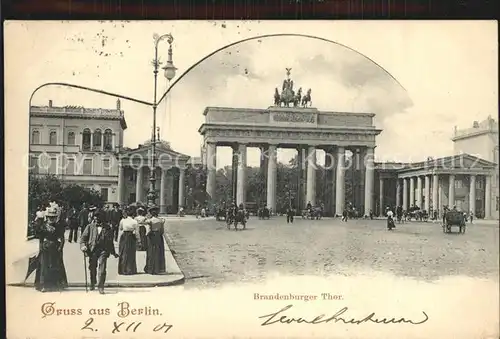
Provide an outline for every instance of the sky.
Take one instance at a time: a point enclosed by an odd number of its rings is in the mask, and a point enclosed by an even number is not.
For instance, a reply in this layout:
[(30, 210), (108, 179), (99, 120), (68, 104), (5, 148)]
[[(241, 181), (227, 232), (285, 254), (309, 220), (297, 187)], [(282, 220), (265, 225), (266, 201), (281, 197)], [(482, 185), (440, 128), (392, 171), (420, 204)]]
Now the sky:
[[(175, 150), (193, 156), (199, 156), (202, 139), (197, 130), (204, 121), (203, 110), (208, 106), (251, 108), (266, 108), (272, 105), (275, 87), (280, 87), (286, 75), (285, 68), (292, 68), (291, 76), (296, 87), (311, 88), (313, 105), (320, 110), (375, 113), (375, 126), (384, 130), (377, 138), (376, 161), (418, 161), (429, 157), (452, 155), (453, 145), (450, 139), (455, 125), (461, 128), (472, 127), (472, 121), (498, 115), (498, 66), (497, 23), (484, 21), (464, 22), (457, 21), (429, 22), (424, 21), (356, 22), (217, 21), (209, 22), (84, 22), (77, 22), (9, 22), (5, 25), (6, 57), (6, 112), (11, 117), (26, 110), (32, 90), (46, 82), (64, 82), (101, 89), (148, 101), (153, 101), (153, 75), (151, 62), (154, 56), (153, 34), (173, 33), (173, 57), (178, 77), (205, 56), (226, 45), (243, 39), (266, 34), (283, 33), (305, 34), (331, 40), (335, 43), (304, 37), (268, 37), (241, 43), (217, 53), (199, 64), (173, 86), (166, 100), (159, 105), (157, 122), (161, 129), (161, 138), (170, 142)], [(87, 107), (115, 108), (116, 98), (79, 90), (47, 86), (34, 94), (32, 105), (47, 105), (50, 98), (54, 106), (75, 105)], [(122, 99), (121, 106), (125, 113), (128, 128), (125, 132), (125, 147), (134, 147), (150, 138), (152, 123), (152, 108)], [(230, 164), (230, 149), (218, 148), (218, 166)], [(249, 149), (248, 160), (250, 165), (258, 165), (258, 149)], [(167, 88), (167, 81), (160, 72), (158, 85), (160, 97)], [(278, 156), (281, 161), (287, 161), (294, 153), (290, 151), (280, 150)], [(159, 51), (161, 59), (166, 60), (168, 43), (162, 42)], [(28, 136), (28, 126), (20, 121), (20, 126)]]

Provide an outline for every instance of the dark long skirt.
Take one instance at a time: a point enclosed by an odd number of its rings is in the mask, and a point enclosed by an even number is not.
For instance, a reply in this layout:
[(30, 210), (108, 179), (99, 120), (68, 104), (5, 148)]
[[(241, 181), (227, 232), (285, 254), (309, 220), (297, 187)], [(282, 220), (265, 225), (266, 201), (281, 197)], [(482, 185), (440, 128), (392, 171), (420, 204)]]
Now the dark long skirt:
[(139, 225), (139, 230), (140, 244), (137, 248), (138, 251), (146, 251), (147, 247), (147, 242), (146, 227), (142, 225), (140, 227)]
[(118, 270), (118, 274), (123, 275), (130, 275), (137, 274), (136, 253), (136, 238), (132, 231), (126, 231), (122, 233), (119, 242), (119, 255)]
[(145, 272), (152, 275), (159, 274), (163, 274), (166, 272), (165, 253), (165, 248), (163, 236), (162, 232), (156, 231), (150, 231), (147, 236), (148, 237), (146, 253), (147, 254), (146, 261), (146, 265), (144, 269)]
[(68, 286), (67, 277), (64, 265), (62, 251), (59, 251), (59, 242), (55, 240), (49, 240), (45, 239), (40, 241), (40, 249), (38, 257), (38, 263), (35, 278), (35, 289), (41, 291), (60, 291)]

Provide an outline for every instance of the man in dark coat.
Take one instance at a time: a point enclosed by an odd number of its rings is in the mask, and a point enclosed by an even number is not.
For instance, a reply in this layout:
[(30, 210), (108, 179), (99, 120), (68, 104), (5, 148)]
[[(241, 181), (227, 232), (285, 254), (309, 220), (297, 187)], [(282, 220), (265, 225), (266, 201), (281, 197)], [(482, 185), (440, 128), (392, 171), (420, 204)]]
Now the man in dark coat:
[(90, 281), (91, 281), (90, 290), (94, 290), (97, 282), (99, 293), (104, 295), (104, 286), (106, 278), (106, 268), (109, 255), (118, 256), (115, 250), (113, 239), (113, 232), (109, 224), (104, 222), (104, 218), (103, 211), (96, 211), (93, 222), (87, 225), (80, 239), (80, 246), (85, 255), (89, 257), (89, 261)]

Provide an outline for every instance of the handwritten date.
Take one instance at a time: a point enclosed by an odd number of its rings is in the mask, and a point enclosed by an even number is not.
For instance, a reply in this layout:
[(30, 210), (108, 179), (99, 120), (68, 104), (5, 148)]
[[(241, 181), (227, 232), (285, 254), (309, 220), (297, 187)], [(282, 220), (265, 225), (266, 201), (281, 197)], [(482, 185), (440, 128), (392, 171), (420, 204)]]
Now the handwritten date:
[[(153, 326), (148, 326), (144, 324), (140, 321), (127, 322), (119, 321), (114, 321), (111, 327), (108, 327), (112, 334), (123, 333), (135, 333), (143, 329), (158, 333), (166, 333), (170, 331), (174, 326), (164, 322), (163, 323), (159, 323)], [(86, 320), (81, 330), (91, 331), (93, 332), (98, 330), (94, 321), (94, 318), (91, 317)]]

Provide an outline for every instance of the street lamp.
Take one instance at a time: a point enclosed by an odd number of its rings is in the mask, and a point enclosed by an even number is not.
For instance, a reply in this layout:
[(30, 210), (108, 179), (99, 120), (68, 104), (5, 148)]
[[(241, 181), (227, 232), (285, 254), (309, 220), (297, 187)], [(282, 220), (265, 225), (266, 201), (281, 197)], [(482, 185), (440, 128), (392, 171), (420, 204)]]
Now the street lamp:
[(160, 66), (161, 63), (158, 57), (158, 46), (161, 40), (167, 39), (169, 45), (168, 54), (168, 59), (166, 65), (162, 68), (164, 71), (164, 75), (169, 82), (175, 77), (176, 72), (176, 68), (173, 64), (172, 57), (172, 44), (174, 40), (173, 36), (170, 34), (159, 35), (155, 33), (153, 36), (155, 51), (155, 57), (153, 61), (154, 85), (153, 115), (153, 129), (151, 147), (152, 147), (151, 156), (150, 181), (150, 187), (147, 196), (149, 206), (150, 205), (155, 205), (156, 197), (157, 195), (155, 190), (156, 174), (155, 176), (156, 162), (156, 111), (158, 105), (157, 96), (157, 79)]

